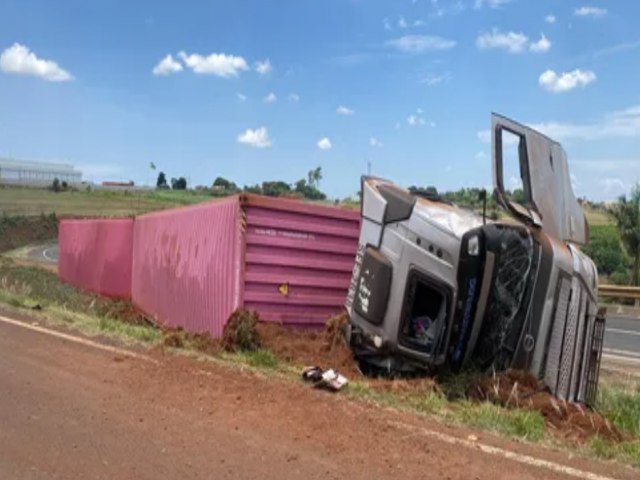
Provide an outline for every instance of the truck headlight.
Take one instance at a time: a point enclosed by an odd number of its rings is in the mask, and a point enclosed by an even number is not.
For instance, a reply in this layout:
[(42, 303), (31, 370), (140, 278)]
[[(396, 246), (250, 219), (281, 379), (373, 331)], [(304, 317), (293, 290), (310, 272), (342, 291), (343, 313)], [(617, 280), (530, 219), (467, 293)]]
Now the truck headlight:
[(480, 252), (479, 239), (478, 235), (473, 235), (473, 236), (469, 238), (467, 246), (468, 255), (473, 256), (478, 256)]

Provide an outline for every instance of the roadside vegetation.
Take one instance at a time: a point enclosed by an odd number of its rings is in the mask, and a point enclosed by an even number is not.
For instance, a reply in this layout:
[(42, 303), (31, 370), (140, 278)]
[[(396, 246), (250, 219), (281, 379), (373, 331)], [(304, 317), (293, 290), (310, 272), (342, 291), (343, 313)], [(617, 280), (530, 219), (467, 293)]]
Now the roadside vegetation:
[[(579, 431), (596, 417), (585, 417), (585, 423), (574, 426), (569, 419), (577, 412), (567, 412), (559, 430), (544, 410), (527, 406), (526, 380), (518, 377), (498, 388), (505, 379), (492, 379), (474, 372), (455, 380), (446, 377), (431, 379), (372, 379), (358, 375), (347, 347), (338, 342), (340, 319), (334, 318), (324, 332), (292, 332), (275, 325), (259, 323), (256, 315), (249, 312), (238, 312), (225, 333), (223, 340), (216, 340), (205, 334), (189, 334), (181, 330), (163, 330), (153, 325), (127, 302), (112, 300), (81, 292), (59, 281), (55, 273), (36, 267), (21, 266), (10, 259), (0, 258), (0, 303), (3, 309), (56, 326), (78, 331), (84, 335), (111, 338), (152, 348), (166, 348), (183, 354), (209, 359), (229, 365), (249, 367), (293, 382), (299, 379), (300, 367), (316, 363), (328, 367), (335, 367), (352, 381), (342, 394), (358, 400), (429, 416), (445, 423), (464, 426), (521, 440), (576, 450), (640, 467), (640, 387), (615, 384), (602, 386), (598, 407), (612, 427), (602, 429), (602, 435), (583, 437)], [(521, 391), (522, 395), (490, 398), (493, 390), (509, 392)]]
[(53, 240), (57, 238), (58, 225), (58, 221), (55, 214), (44, 215), (44, 214), (30, 217), (22, 216), (9, 216), (4, 214), (0, 214), (0, 253), (32, 244), (44, 242)]

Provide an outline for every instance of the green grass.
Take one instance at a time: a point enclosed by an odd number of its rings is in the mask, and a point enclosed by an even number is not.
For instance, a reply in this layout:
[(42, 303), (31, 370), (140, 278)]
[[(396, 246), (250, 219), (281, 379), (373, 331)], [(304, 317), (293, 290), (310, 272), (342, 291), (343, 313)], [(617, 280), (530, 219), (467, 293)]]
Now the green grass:
[(209, 201), (213, 199), (210, 195), (194, 191), (153, 190), (142, 192), (128, 192), (95, 190), (89, 192), (84, 190), (61, 192), (56, 193), (48, 190), (6, 187), (0, 187), (0, 213), (9, 216), (30, 216), (54, 213), (59, 216), (89, 216), (124, 217), (183, 205), (187, 205)]
[(600, 210), (593, 210), (585, 207), (585, 212), (589, 226), (612, 225), (615, 223), (613, 218), (609, 214), (604, 211)]
[(597, 408), (619, 429), (623, 432), (636, 437), (640, 437), (640, 388), (620, 385), (601, 385), (599, 391)]
[(236, 358), (244, 361), (249, 365), (262, 369), (278, 369), (281, 365), (281, 361), (275, 356), (271, 350), (265, 349), (257, 349), (259, 350), (245, 352), (241, 352), (234, 354)]
[(529, 410), (509, 409), (487, 402), (477, 403), (466, 401), (456, 402), (459, 409), (456, 414), (462, 424), (473, 427), (494, 432), (508, 437), (521, 439), (535, 442), (542, 440), (545, 436), (545, 421), (541, 413)]
[(586, 450), (598, 458), (609, 460), (614, 460), (632, 465), (637, 468), (640, 468), (640, 441), (629, 442), (625, 442), (614, 444), (596, 435), (589, 443)]
[(0, 258), (0, 301), (14, 307), (31, 310), (33, 314), (44, 310), (53, 321), (58, 320), (68, 326), (72, 326), (89, 335), (105, 334), (116, 337), (148, 342), (159, 342), (163, 336), (159, 330), (147, 324), (133, 312), (129, 304), (122, 301), (115, 301), (94, 295), (81, 292), (70, 286), (59, 281), (55, 273), (40, 268), (16, 265), (12, 260)]

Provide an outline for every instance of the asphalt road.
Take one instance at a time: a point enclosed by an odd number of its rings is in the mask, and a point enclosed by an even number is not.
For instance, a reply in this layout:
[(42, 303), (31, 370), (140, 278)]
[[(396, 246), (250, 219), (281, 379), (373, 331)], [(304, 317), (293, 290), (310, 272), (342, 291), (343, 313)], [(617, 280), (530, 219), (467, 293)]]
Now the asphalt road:
[(57, 244), (48, 244), (36, 246), (30, 249), (27, 254), (30, 259), (40, 262), (55, 264), (58, 262), (59, 254), (59, 248)]
[(41, 326), (27, 327), (0, 316), (0, 478), (9, 480), (92, 479), (342, 479), (400, 478), (441, 479), (550, 479), (573, 478), (600, 480), (636, 478), (637, 472), (611, 464), (602, 464), (563, 452), (496, 438), (489, 435), (440, 424), (428, 419), (359, 402), (274, 377), (156, 352), (140, 352), (137, 357), (106, 347), (44, 331)]
[(612, 316), (608, 316), (606, 326), (604, 344), (604, 355), (614, 355), (632, 360), (640, 360), (640, 319), (635, 319)]

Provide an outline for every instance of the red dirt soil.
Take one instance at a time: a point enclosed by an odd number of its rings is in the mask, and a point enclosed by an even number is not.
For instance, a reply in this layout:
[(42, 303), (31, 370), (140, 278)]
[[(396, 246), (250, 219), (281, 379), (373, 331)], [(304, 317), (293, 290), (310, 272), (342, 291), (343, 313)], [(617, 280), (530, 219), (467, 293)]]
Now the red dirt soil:
[(596, 434), (612, 442), (618, 442), (626, 440), (625, 436), (599, 413), (580, 405), (566, 402), (558, 399), (551, 395), (543, 385), (531, 375), (517, 371), (508, 371), (486, 378), (472, 387), (468, 393), (471, 400), (488, 401), (510, 408), (522, 408), (540, 412), (544, 417), (549, 430), (555, 435), (569, 441), (577, 443), (586, 443)]
[(332, 368), (338, 371), (350, 379), (363, 378), (363, 374), (360, 371), (349, 347), (340, 336), (339, 327), (344, 318), (342, 315), (329, 320), (325, 329), (321, 331), (313, 331), (288, 328), (275, 323), (257, 323), (257, 329), (263, 346), (270, 349), (280, 359), (300, 365), (309, 366), (318, 366), (324, 369)]
[[(509, 371), (492, 377), (488, 376), (470, 388), (468, 395), (470, 400), (479, 402), (487, 401), (510, 408), (522, 408), (540, 412), (543, 416), (550, 432), (568, 441), (578, 443), (586, 443), (597, 434), (612, 442), (625, 441), (625, 436), (600, 414), (584, 406), (561, 401), (552, 396), (545, 387), (532, 376), (523, 372)], [(283, 360), (301, 365), (315, 365), (325, 368), (334, 368), (351, 379), (365, 380), (370, 387), (380, 391), (409, 395), (416, 395), (440, 390), (437, 382), (431, 378), (400, 379), (366, 378), (359, 369), (350, 349), (342, 339), (340, 333), (340, 327), (346, 320), (345, 315), (331, 318), (323, 332), (296, 330), (272, 323), (258, 323), (257, 327), (263, 346), (272, 350), (276, 356)]]

